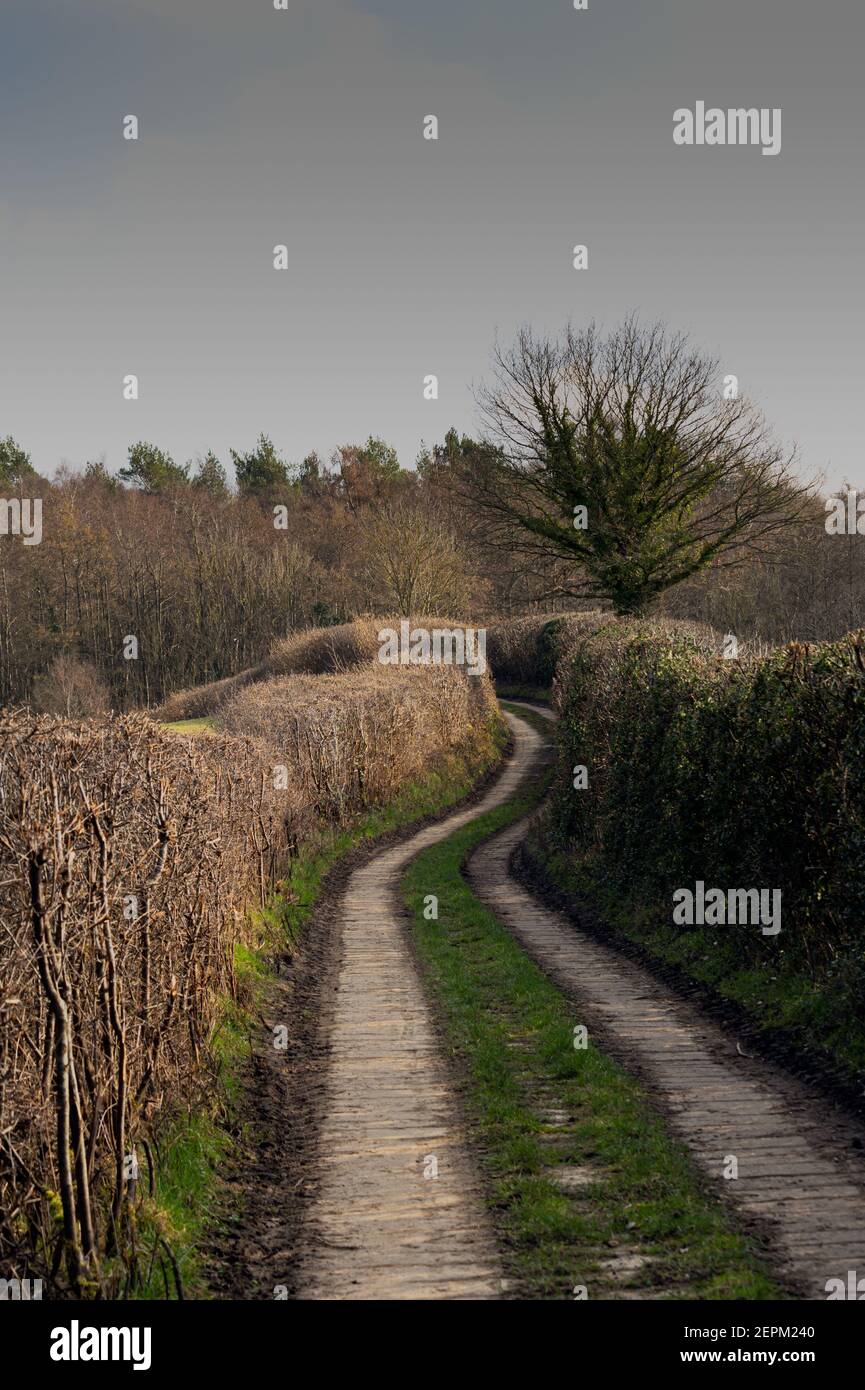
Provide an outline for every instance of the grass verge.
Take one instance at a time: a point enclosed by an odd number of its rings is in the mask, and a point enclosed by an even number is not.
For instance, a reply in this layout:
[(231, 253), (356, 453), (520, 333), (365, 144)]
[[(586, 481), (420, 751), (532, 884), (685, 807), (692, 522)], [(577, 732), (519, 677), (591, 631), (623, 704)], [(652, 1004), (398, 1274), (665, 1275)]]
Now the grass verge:
[[(585, 1051), (574, 1047), (575, 1011), (494, 916), (475, 899), (460, 869), (474, 846), (530, 811), (545, 788), (534, 785), (416, 858), (403, 879), (403, 896), (412, 913), (414, 937), (448, 1042), (464, 1078), (466, 1105), (479, 1148), (489, 1202), (514, 1293), (532, 1299), (571, 1299), (582, 1286), (591, 1298), (651, 1297), (761, 1300), (782, 1297), (751, 1238), (738, 1230), (732, 1213), (708, 1189), (685, 1148), (672, 1139), (638, 1083), (590, 1042)], [(424, 896), (434, 891), (440, 900), (438, 922), (423, 917)]]

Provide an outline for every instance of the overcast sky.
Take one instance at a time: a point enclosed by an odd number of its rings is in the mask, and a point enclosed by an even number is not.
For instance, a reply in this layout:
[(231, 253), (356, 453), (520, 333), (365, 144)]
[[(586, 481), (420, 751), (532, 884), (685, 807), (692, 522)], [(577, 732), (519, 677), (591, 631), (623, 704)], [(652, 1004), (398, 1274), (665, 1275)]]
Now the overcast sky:
[[(285, 13), (257, 0), (0, 0), (0, 436), (13, 433), (43, 473), (103, 455), (116, 471), (134, 439), (152, 439), (180, 462), (212, 447), (223, 460), (265, 430), (289, 460), (378, 433), (396, 445), (404, 467), (452, 424), (470, 433), (478, 424), (470, 385), (486, 374), (495, 331), (507, 340), (521, 322), (555, 331), (569, 318), (614, 324), (631, 309), (689, 331), (764, 409), (782, 439), (800, 444), (802, 473), (862, 484), (860, 407), (863, 382), (864, 6), (857, 0), (595, 0), (578, 13), (570, 0), (291, 0)], [(676, 147), (672, 113), (699, 100), (711, 106), (783, 108), (782, 153), (769, 159), (756, 148)], [(140, 377), (140, 400), (121, 398), (127, 372)], [(589, 245), (589, 270), (572, 268), (574, 244)], [(121, 138), (128, 112), (141, 121), (137, 143)], [(423, 400), (423, 377), (439, 376), (439, 401)], [(289, 270), (272, 269), (276, 243), (289, 246)], [(428, 113), (440, 119), (437, 143), (421, 136)]]

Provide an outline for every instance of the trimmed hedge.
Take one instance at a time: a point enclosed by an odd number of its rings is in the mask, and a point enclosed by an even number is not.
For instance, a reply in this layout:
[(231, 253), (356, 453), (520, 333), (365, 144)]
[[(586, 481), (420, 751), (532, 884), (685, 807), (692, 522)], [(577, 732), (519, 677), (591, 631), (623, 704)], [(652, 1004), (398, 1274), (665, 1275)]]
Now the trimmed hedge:
[(493, 677), (501, 683), (521, 685), (552, 686), (559, 665), (575, 641), (584, 634), (598, 630), (608, 619), (599, 609), (582, 613), (558, 615), (533, 615), (497, 620), (488, 628), (487, 655)]
[[(851, 1002), (865, 1003), (865, 872), (865, 663), (862, 632), (814, 648), (795, 643), (761, 660), (726, 661), (713, 654), (714, 643), (691, 631), (645, 623), (617, 624), (581, 640), (559, 671), (562, 763), (552, 814), (558, 837), (577, 851), (594, 853), (605, 878), (627, 904), (638, 904), (672, 921), (672, 892), (702, 880), (708, 887), (782, 889), (782, 932), (765, 937), (755, 925), (717, 927), (716, 932), (732, 934), (743, 965), (770, 960), (782, 968), (806, 969), (818, 977), (843, 971)], [(588, 768), (588, 789), (573, 789), (573, 767), (580, 763)]]
[[(175, 722), (219, 714), (243, 690), (274, 678), (303, 675), (337, 674), (378, 665), (379, 642), (378, 631), (390, 627), (400, 628), (401, 616), (365, 617), (334, 626), (305, 629), (274, 642), (264, 661), (235, 675), (189, 689), (175, 691), (153, 714), (162, 721)], [(411, 627), (428, 627), (462, 628), (465, 623), (444, 618), (417, 614), (408, 616)]]
[(402, 667), (373, 662), (342, 674), (288, 676), (250, 685), (222, 708), (217, 718), (220, 727), (233, 734), (250, 736), (273, 749), (275, 763), (284, 764), (290, 783), (317, 818), (340, 823), (370, 808), (386, 804), (402, 787), (422, 778), (455, 753), (477, 767), (493, 756), (493, 731), (499, 717), (491, 685), (487, 677), (472, 677), (453, 665)]
[[(4, 930), (0, 970), (0, 1268), (10, 1276), (50, 1279), (52, 1295), (114, 1296), (136, 1262), (133, 1159), (149, 1166), (166, 1120), (194, 1104), (213, 1077), (212, 1045), (226, 995), (237, 995), (236, 948), (257, 943), (260, 924), (248, 911), (265, 906), (297, 851), (434, 775), (478, 773), (495, 761), (499, 717), (490, 682), (452, 666), (394, 667), (371, 660), (343, 674), (284, 677), (248, 683), (223, 700), (217, 731), (191, 738), (164, 729), (143, 714), (74, 721), (13, 711), (0, 717), (0, 917)], [(110, 1258), (122, 1250), (127, 1267)]]

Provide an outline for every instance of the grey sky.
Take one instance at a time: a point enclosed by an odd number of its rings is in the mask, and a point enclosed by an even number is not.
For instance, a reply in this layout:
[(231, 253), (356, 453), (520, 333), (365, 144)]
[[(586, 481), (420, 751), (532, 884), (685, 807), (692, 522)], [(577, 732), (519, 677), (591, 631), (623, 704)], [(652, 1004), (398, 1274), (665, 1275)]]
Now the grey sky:
[[(100, 455), (116, 470), (133, 439), (150, 438), (180, 461), (212, 447), (224, 461), (264, 429), (290, 459), (379, 433), (396, 445), (405, 466), (452, 423), (470, 432), (477, 422), (469, 384), (486, 373), (495, 329), (507, 339), (522, 320), (554, 331), (570, 316), (613, 324), (632, 308), (690, 331), (763, 407), (783, 440), (799, 440), (803, 473), (865, 483), (859, 456), (862, 352), (863, 98), (860, 73), (865, 9), (857, 0), (592, 0), (585, 14), (561, 0), (290, 0), (287, 13), (255, 0), (2, 0), (0, 24), (0, 436), (12, 432), (43, 472)], [(701, 100), (716, 106), (782, 107), (784, 147), (774, 160), (754, 148), (678, 148), (672, 143), (673, 111)], [(122, 400), (121, 379), (130, 371), (140, 378), (140, 401)], [(440, 118), (439, 142), (423, 141), (422, 121), (429, 112)], [(125, 113), (141, 119), (139, 142), (121, 139)], [(572, 270), (571, 247), (589, 246), (589, 271)], [(272, 246), (289, 245), (290, 269), (273, 271)], [(440, 400), (422, 399), (426, 373), (439, 376)]]

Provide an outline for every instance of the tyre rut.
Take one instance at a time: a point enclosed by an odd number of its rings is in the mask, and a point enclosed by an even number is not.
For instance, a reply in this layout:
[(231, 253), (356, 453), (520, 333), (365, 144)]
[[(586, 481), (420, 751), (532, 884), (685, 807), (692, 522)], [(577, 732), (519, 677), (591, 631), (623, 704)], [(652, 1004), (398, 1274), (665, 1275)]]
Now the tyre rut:
[(484, 798), (375, 856), (353, 872), (335, 909), (341, 916), (340, 962), (337, 987), (330, 1005), (328, 1063), (319, 1139), (315, 1191), (311, 1201), (298, 1280), (298, 1297), (315, 1299), (496, 1299), (502, 1294), (502, 1270), (460, 1113), (455, 1089), (414, 957), (398, 885), (406, 865), (420, 852), (511, 797), (526, 773), (521, 757), (513, 757)]
[[(527, 951), (578, 1007), (576, 1021), (589, 1023), (614, 1055), (646, 1085), (707, 1176), (736, 1204), (743, 1218), (767, 1235), (781, 1277), (806, 1297), (825, 1300), (828, 1279), (847, 1280), (849, 1270), (865, 1271), (865, 1166), (860, 1156), (865, 1134), (862, 1128), (779, 1069), (737, 1051), (735, 1040), (638, 965), (581, 931), (572, 919), (543, 906), (510, 876), (510, 858), (526, 835), (531, 816), (502, 831), (478, 847), (469, 858), (465, 873), (474, 892), (515, 935)], [(515, 763), (538, 776), (549, 756), (548, 743), (524, 721), (508, 715), (515, 738)], [(722, 1176), (734, 1157), (739, 1176), (727, 1180)]]

